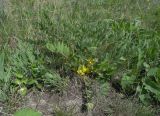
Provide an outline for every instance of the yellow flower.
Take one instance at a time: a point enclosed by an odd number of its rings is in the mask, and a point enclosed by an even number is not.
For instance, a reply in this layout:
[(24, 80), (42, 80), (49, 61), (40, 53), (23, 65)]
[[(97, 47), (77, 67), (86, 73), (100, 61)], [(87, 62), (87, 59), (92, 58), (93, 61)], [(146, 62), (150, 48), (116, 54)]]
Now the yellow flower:
[(89, 65), (93, 65), (95, 63), (94, 59), (91, 58), (87, 60)]
[(89, 68), (88, 68), (84, 65), (82, 65), (78, 67), (77, 73), (82, 76), (89, 72)]

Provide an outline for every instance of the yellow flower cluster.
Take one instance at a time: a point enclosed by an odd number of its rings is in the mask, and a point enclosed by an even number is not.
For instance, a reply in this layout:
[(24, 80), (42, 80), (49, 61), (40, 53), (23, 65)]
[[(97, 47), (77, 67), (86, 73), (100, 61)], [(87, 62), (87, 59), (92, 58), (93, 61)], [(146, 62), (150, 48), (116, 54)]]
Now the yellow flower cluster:
[(89, 73), (89, 68), (84, 65), (80, 65), (78, 68), (77, 73), (82, 76), (86, 74), (87, 73)]
[(87, 59), (87, 64), (85, 65), (80, 65), (78, 68), (77, 73), (82, 76), (88, 73), (92, 70), (92, 67), (95, 62), (95, 60), (91, 58)]

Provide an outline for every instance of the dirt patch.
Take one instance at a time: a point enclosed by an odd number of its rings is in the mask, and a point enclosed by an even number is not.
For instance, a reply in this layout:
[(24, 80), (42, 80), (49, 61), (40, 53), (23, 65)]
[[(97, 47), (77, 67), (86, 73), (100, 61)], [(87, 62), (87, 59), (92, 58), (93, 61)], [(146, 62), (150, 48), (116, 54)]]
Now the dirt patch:
[(47, 91), (41, 92), (31, 92), (27, 95), (26, 100), (26, 102), (24, 106), (22, 107), (29, 107), (37, 110), (43, 113), (44, 116), (53, 116), (56, 110), (60, 109), (68, 112), (72, 110), (72, 114), (81, 114), (81, 112), (82, 100), (80, 86), (82, 85), (76, 84), (74, 82), (74, 84), (70, 82), (69, 84), (70, 86), (62, 93), (57, 93), (53, 91), (54, 92), (45, 92)]
[(136, 106), (140, 105), (134, 100), (126, 99), (124, 96), (124, 95), (117, 93), (111, 86), (110, 88), (107, 95), (106, 96), (100, 95), (100, 86), (99, 84), (95, 82), (92, 86), (93, 87), (94, 95), (92, 99), (93, 108), (87, 112), (82, 113), (81, 111), (83, 98), (82, 97), (81, 84), (76, 82), (70, 82), (69, 86), (66, 91), (63, 92), (63, 94), (58, 94), (54, 92), (31, 92), (27, 95), (26, 100), (26, 101), (23, 107), (29, 107), (37, 110), (43, 113), (43, 116), (55, 116), (57, 111), (57, 110), (62, 111), (67, 114), (64, 115), (68, 116), (69, 113), (73, 115), (74, 116), (106, 116), (110, 115), (115, 116), (135, 116), (137, 111), (138, 111), (138, 107)]

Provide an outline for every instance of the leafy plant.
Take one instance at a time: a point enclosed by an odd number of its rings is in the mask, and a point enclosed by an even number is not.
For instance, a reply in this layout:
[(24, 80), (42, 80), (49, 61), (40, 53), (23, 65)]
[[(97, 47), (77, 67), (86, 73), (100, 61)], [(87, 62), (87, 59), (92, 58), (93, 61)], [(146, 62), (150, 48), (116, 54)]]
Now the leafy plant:
[(136, 80), (135, 76), (129, 76), (124, 74), (124, 75), (121, 80), (121, 85), (123, 90), (127, 92), (125, 93), (131, 93), (132, 90), (134, 90), (134, 86), (133, 85), (135, 84), (135, 80)]
[(19, 40), (18, 47), (14, 53), (13, 56), (11, 56), (10, 60), (12, 68), (12, 74), (14, 78), (12, 81), (12, 85), (19, 90), (18, 90), (20, 94), (25, 95), (25, 94), (29, 88), (34, 87), (41, 89), (43, 84), (43, 80), (42, 76), (43, 74), (44, 76), (45, 72), (46, 72), (40, 57), (36, 58), (36, 53), (34, 51), (33, 46), (25, 42), (24, 43), (20, 41)]
[(70, 51), (69, 47), (62, 42), (57, 42), (53, 44), (49, 42), (46, 44), (47, 49), (51, 51), (52, 52), (58, 53), (65, 56), (66, 57), (68, 57), (70, 55)]
[(115, 70), (116, 70), (116, 68), (113, 64), (109, 63), (108, 59), (103, 59), (105, 60), (102, 60), (95, 65), (94, 70), (98, 75), (98, 79), (101, 80), (110, 80), (113, 75)]
[[(143, 86), (144, 85), (143, 87), (145, 88), (142, 88), (146, 90), (150, 93), (152, 93), (154, 98), (158, 100), (159, 102), (160, 100), (160, 85), (159, 87), (160, 81), (160, 77), (159, 76), (160, 72), (159, 68), (155, 67), (157, 68), (152, 68), (148, 69), (147, 76), (144, 80)], [(153, 96), (150, 94), (148, 95), (150, 95)]]
[(107, 95), (110, 88), (109, 84), (110, 83), (106, 82), (100, 85), (100, 94), (105, 96), (106, 95)]

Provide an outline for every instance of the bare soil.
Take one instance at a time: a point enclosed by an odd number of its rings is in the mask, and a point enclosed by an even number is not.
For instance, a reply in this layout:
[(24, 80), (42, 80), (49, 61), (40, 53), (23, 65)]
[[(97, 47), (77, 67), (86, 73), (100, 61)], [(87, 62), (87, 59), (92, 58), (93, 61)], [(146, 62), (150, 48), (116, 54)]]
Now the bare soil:
[(75, 79), (76, 81), (70, 83), (68, 88), (61, 94), (53, 92), (46, 92), (48, 91), (40, 92), (31, 92), (27, 95), (24, 106), (22, 107), (29, 107), (37, 110), (43, 113), (43, 116), (55, 116), (57, 111), (62, 111), (64, 112), (66, 116), (71, 116), (67, 114), (71, 113), (74, 116), (106, 116), (110, 115), (115, 116), (135, 116), (135, 114), (137, 110), (138, 103), (134, 100), (130, 100), (124, 97), (125, 96), (121, 94), (116, 92), (111, 86), (109, 90), (108, 89), (108, 94), (105, 96), (100, 95), (99, 90), (100, 92), (100, 87), (98, 83), (95, 82), (92, 86), (94, 93), (94, 95), (92, 99), (93, 108), (88, 111), (89, 112), (83, 112), (82, 114), (81, 108), (82, 110), (83, 98), (81, 88), (82, 87), (80, 83)]

